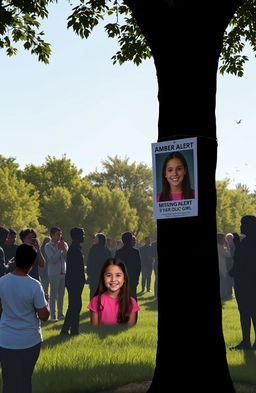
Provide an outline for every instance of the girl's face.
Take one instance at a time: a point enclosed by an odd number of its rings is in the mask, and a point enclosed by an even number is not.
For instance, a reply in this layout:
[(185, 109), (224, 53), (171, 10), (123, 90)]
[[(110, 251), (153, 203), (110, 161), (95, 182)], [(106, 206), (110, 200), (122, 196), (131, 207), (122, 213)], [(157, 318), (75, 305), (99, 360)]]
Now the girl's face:
[(173, 190), (178, 191), (182, 191), (181, 188), (183, 179), (186, 174), (186, 170), (181, 160), (177, 158), (171, 158), (167, 163), (165, 171), (165, 177), (168, 182), (170, 186), (171, 191)]
[(120, 290), (124, 283), (124, 274), (122, 270), (119, 266), (113, 265), (109, 265), (111, 266), (108, 266), (104, 274), (104, 283), (107, 289), (108, 294), (112, 296), (116, 296), (119, 294)]

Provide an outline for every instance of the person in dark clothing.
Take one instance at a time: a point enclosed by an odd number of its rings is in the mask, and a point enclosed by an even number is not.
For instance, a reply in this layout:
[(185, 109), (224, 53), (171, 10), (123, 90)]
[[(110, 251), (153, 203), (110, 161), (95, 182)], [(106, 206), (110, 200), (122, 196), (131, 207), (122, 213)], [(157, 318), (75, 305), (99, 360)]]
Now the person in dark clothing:
[(151, 287), (151, 278), (153, 267), (153, 263), (154, 259), (150, 237), (145, 237), (144, 242), (145, 240), (145, 245), (139, 248), (139, 250), (141, 261), (142, 284), (142, 292), (144, 292), (146, 285), (147, 291), (148, 292), (152, 292)]
[(3, 249), (5, 241), (8, 239), (9, 231), (7, 228), (0, 226), (0, 277), (4, 275), (6, 272), (6, 268), (5, 264), (6, 262), (4, 249)]
[(133, 236), (131, 232), (126, 232), (122, 234), (123, 247), (116, 251), (115, 258), (121, 259), (124, 262), (128, 272), (130, 285), (130, 295), (137, 301), (137, 294), (136, 292), (140, 274), (141, 270), (141, 261), (139, 251), (132, 246), (132, 238)]
[(158, 293), (158, 258), (157, 245), (157, 241), (153, 241), (155, 242), (152, 242), (152, 251), (154, 259), (154, 267), (155, 277), (154, 292), (154, 296), (157, 297)]
[(5, 255), (5, 260), (6, 268), (7, 272), (11, 272), (15, 270), (16, 266), (14, 258), (16, 254), (16, 251), (18, 247), (18, 244), (16, 244), (16, 238), (17, 234), (15, 230), (11, 228), (9, 228), (9, 233), (8, 237), (5, 242), (3, 248)]
[(83, 290), (85, 282), (84, 263), (84, 257), (81, 249), (81, 245), (84, 241), (85, 236), (84, 229), (79, 227), (75, 227), (71, 229), (70, 233), (72, 240), (72, 242), (67, 252), (66, 263), (66, 268), (65, 285), (67, 289), (68, 293), (68, 307), (62, 329), (60, 334), (69, 334), (69, 329), (71, 335), (75, 335), (79, 334), (79, 317), (82, 306), (82, 299), (81, 297)]
[(37, 237), (37, 233), (31, 228), (27, 228), (22, 230), (21, 230), (19, 234), (21, 241), (25, 244), (32, 245), (36, 248), (37, 252), (37, 256), (36, 261), (32, 269), (29, 274), (32, 278), (34, 278), (39, 281), (38, 265), (39, 266), (44, 267), (45, 263), (45, 261), (40, 249), (40, 245)]
[(106, 239), (105, 235), (101, 233), (97, 233), (95, 236), (95, 244), (90, 248), (87, 260), (87, 269), (88, 281), (90, 289), (90, 300), (93, 298), (98, 287), (101, 269), (105, 261), (112, 256), (110, 250), (106, 246)]
[[(235, 295), (240, 315), (240, 320), (242, 332), (242, 341), (237, 345), (229, 349), (242, 350), (247, 350), (251, 349), (256, 350), (256, 241), (255, 243), (256, 235), (256, 217), (252, 216), (244, 216), (241, 220), (241, 233), (247, 236), (240, 241), (238, 234), (234, 234), (235, 251), (234, 256), (234, 263), (233, 268), (230, 273), (234, 278), (234, 285)], [(255, 342), (251, 347), (250, 336), (251, 321), (252, 321), (255, 333)]]

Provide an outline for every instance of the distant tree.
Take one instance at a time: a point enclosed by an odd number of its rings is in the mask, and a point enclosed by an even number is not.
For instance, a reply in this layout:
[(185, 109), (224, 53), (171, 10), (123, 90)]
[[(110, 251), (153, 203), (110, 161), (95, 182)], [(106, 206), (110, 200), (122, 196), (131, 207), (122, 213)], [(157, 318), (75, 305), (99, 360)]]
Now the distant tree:
[(228, 190), (229, 180), (227, 179), (223, 181), (216, 181), (217, 201), (216, 215), (217, 221), (217, 231), (226, 233), (229, 232), (234, 232), (235, 230), (235, 226), (233, 220), (232, 222), (231, 207), (231, 193), (229, 189)]
[(32, 227), (41, 235), (45, 233), (46, 229), (44, 226), (40, 225), (38, 219), (40, 215), (39, 200), (39, 195), (34, 186), (28, 184), (23, 180), (19, 180), (15, 174), (7, 168), (0, 168), (0, 176), (1, 180), (0, 185), (0, 219), (1, 225), (8, 227), (13, 227), (18, 232), (25, 227)]
[(53, 156), (47, 156), (45, 160), (45, 164), (36, 167), (33, 163), (26, 166), (22, 173), (22, 177), (28, 182), (34, 184), (36, 188), (40, 193), (41, 196), (48, 195), (51, 193), (52, 188), (57, 187), (66, 187), (70, 190), (75, 187), (79, 183), (82, 170), (78, 170), (76, 167), (65, 154), (61, 158), (57, 158)]
[(249, 188), (246, 184), (245, 184), (240, 183), (236, 184), (235, 188), (236, 190), (240, 190), (240, 191), (245, 193), (248, 194), (250, 193), (250, 189)]
[(253, 194), (250, 194), (247, 186), (238, 184), (235, 189), (231, 189), (228, 187), (230, 183), (229, 178), (224, 180), (216, 182), (217, 196), (217, 207), (216, 211), (217, 223), (217, 230), (224, 233), (231, 232), (235, 232), (240, 233), (240, 225), (241, 217), (245, 215), (256, 215), (256, 202), (254, 199)]
[(124, 231), (134, 231), (137, 226), (138, 218), (136, 210), (130, 206), (129, 201), (124, 191), (117, 189), (110, 190), (106, 185), (96, 187), (93, 187), (90, 196), (92, 203), (92, 208), (88, 216), (85, 221), (86, 227), (90, 230), (92, 234), (96, 232), (104, 232), (109, 237), (115, 240), (119, 239)]
[(87, 177), (92, 183), (97, 186), (105, 184), (111, 190), (119, 189), (126, 193), (131, 208), (136, 209), (136, 213), (138, 217), (137, 223), (133, 230), (134, 234), (141, 240), (145, 236), (149, 235), (155, 238), (156, 236), (156, 224), (153, 218), (152, 183), (152, 170), (146, 165), (142, 163), (136, 164), (137, 162), (129, 163), (129, 158), (122, 159), (117, 156), (113, 157), (109, 157), (102, 162), (103, 169), (101, 173), (97, 171), (90, 173)]
[(13, 157), (9, 157), (7, 158), (0, 154), (0, 168), (8, 168), (10, 172), (11, 173), (15, 173), (16, 175), (19, 167), (19, 164), (15, 162), (17, 160)]

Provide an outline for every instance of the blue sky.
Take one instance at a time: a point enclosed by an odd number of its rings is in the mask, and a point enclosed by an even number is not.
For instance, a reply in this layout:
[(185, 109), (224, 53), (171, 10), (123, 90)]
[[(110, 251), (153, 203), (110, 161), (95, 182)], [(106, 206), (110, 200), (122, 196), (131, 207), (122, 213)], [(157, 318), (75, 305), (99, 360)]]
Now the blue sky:
[[(49, 66), (39, 63), (36, 57), (21, 49), (16, 57), (9, 58), (2, 52), (0, 56), (1, 67), (0, 82), (1, 89), (0, 102), (1, 155), (15, 157), (21, 168), (30, 163), (41, 166), (48, 154), (59, 158), (65, 153), (85, 175), (96, 168), (101, 169), (101, 161), (110, 156), (130, 157), (130, 162), (144, 162), (151, 167), (151, 143), (157, 141), (158, 102), (155, 69), (152, 60), (148, 60), (138, 67), (131, 63), (127, 63), (121, 66), (112, 64), (111, 57), (117, 49), (116, 41), (107, 38), (102, 26), (97, 27), (92, 36), (87, 40), (82, 40), (66, 27), (65, 17), (71, 12), (67, 3), (60, 3), (52, 7), (53, 12), (44, 24), (46, 40), (52, 43), (52, 54)], [(245, 75), (242, 79), (234, 76), (218, 76), (217, 104), (216, 108), (218, 141), (219, 145), (216, 178), (222, 179), (228, 176), (231, 180), (231, 186), (239, 182), (248, 185), (251, 190), (256, 189), (256, 172), (255, 135), (256, 113), (255, 106), (256, 98), (255, 79), (256, 63), (253, 58), (246, 67)], [(239, 126), (235, 121), (241, 119)]]

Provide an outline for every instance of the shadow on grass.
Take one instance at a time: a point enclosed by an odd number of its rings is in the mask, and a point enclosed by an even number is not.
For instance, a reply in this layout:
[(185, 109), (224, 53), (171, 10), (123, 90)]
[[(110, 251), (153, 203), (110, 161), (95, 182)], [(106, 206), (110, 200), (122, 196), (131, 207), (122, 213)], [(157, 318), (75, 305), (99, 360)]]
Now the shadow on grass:
[[(103, 339), (109, 336), (118, 335), (127, 330), (132, 328), (125, 324), (110, 325), (94, 326), (88, 321), (80, 322), (79, 332), (80, 330), (80, 335), (93, 333), (99, 336), (99, 338)], [(50, 347), (52, 347), (61, 343), (69, 340), (74, 338), (76, 336), (70, 335), (62, 335), (60, 334), (63, 324), (59, 324), (53, 323), (54, 325), (46, 328), (49, 330), (54, 331), (54, 336), (49, 337), (44, 339), (43, 345)]]
[[(255, 389), (256, 383), (256, 376), (255, 372), (256, 366), (256, 352), (251, 350), (249, 351), (243, 351), (244, 357), (244, 362), (243, 364), (235, 365), (229, 365), (229, 368), (231, 376), (234, 382), (237, 383), (252, 385)], [(256, 390), (253, 391), (256, 392)]]
[(139, 295), (138, 299), (138, 303), (140, 307), (145, 307), (145, 311), (158, 311), (158, 302), (157, 298), (153, 296), (147, 297), (140, 297)]
[(89, 368), (79, 369), (65, 367), (55, 368), (51, 371), (42, 369), (38, 371), (35, 371), (33, 378), (33, 393), (95, 393), (111, 390), (123, 385), (136, 382), (148, 381), (152, 379), (154, 371), (154, 368), (148, 364), (141, 363), (113, 364), (114, 363)]

